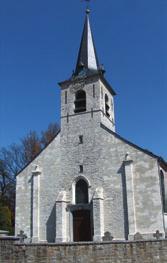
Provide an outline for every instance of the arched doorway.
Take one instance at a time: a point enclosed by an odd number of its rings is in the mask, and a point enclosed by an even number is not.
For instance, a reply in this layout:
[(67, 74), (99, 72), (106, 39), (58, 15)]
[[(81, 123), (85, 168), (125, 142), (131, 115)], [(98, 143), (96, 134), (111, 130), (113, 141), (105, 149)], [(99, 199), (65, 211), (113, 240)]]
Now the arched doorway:
[(92, 221), (92, 206), (89, 202), (88, 189), (88, 183), (82, 178), (81, 178), (76, 182), (75, 189), (75, 205), (73, 205), (72, 213), (73, 217), (73, 240), (74, 242), (85, 241), (92, 241), (93, 232)]

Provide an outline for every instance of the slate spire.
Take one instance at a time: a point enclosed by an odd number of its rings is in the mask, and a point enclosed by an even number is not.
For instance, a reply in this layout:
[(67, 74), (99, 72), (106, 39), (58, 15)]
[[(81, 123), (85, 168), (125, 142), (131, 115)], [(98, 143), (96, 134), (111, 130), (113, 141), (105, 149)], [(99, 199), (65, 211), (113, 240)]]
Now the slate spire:
[(86, 12), (86, 14), (84, 28), (83, 30), (81, 42), (78, 57), (76, 67), (74, 75), (77, 76), (88, 75), (101, 71), (102, 73), (102, 70), (100, 68), (94, 42), (92, 33), (89, 20), (89, 15), (90, 11), (87, 7)]

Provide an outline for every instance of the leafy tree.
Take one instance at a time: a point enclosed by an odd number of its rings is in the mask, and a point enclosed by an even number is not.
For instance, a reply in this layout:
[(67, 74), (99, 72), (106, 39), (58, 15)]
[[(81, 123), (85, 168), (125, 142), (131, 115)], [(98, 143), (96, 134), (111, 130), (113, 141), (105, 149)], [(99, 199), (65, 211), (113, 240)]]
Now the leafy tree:
[(49, 144), (58, 133), (60, 129), (57, 123), (53, 123), (49, 124), (49, 125), (46, 131), (42, 131), (41, 142), (42, 146), (45, 147)]
[(0, 156), (1, 164), (3, 161), (3, 166), (5, 170), (8, 175), (8, 177), (10, 180), (11, 181), (15, 181), (16, 174), (19, 172), (26, 163), (23, 153), (23, 147), (20, 145), (13, 144), (8, 148), (2, 148), (0, 151)]
[(48, 127), (46, 131), (42, 131), (39, 137), (35, 131), (31, 131), (21, 140), (20, 144), (13, 144), (9, 147), (0, 149), (0, 229), (9, 230), (11, 234), (11, 232), (14, 228), (15, 206), (15, 188), (16, 176), (21, 169), (22, 169), (37, 156), (42, 149), (46, 147), (57, 134), (59, 131), (59, 127), (57, 124), (51, 123)]
[[(15, 198), (15, 178), (14, 178), (12, 173), (9, 172), (9, 168), (6, 164), (4, 160), (0, 160), (0, 229), (2, 229), (9, 230), (11, 234), (12, 226), (14, 226), (14, 216)], [(5, 225), (4, 222), (4, 221), (6, 221)]]
[(9, 181), (7, 172), (4, 166), (4, 163), (1, 159), (0, 162), (0, 197), (2, 201), (3, 199), (4, 198), (8, 188)]
[(1, 229), (9, 231), (10, 235), (11, 234), (13, 233), (12, 222), (12, 216), (11, 211), (8, 206), (3, 206), (0, 202), (0, 227)]
[(42, 149), (41, 142), (36, 132), (34, 131), (30, 131), (28, 135), (22, 139), (21, 149), (22, 151), (22, 158), (25, 165), (33, 160)]

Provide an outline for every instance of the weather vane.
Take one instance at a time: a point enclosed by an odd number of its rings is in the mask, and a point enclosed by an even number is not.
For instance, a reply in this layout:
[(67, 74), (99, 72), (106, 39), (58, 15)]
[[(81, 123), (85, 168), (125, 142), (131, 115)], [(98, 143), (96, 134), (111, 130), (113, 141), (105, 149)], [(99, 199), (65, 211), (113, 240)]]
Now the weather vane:
[(81, 0), (87, 2), (88, 3), (92, 0)]
[(87, 10), (89, 10), (89, 4), (91, 0), (81, 0), (87, 3)]

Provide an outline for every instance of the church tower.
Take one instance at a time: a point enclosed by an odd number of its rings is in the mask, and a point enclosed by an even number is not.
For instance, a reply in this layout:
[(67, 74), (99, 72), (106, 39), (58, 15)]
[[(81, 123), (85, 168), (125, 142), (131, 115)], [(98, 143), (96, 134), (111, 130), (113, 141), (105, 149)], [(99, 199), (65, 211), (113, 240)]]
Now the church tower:
[(65, 128), (64, 125), (67, 126), (69, 125), (65, 123), (73, 122), (77, 122), (78, 118), (87, 119), (85, 118), (91, 117), (91, 119), (96, 118), (101, 122), (108, 126), (111, 130), (115, 131), (114, 104), (114, 98), (115, 92), (107, 81), (104, 77), (105, 72), (102, 65), (100, 65), (98, 59), (94, 41), (90, 25), (89, 19), (89, 15), (90, 11), (87, 8), (84, 27), (81, 42), (75, 71), (70, 79), (66, 81), (60, 83), (61, 89), (61, 129)]
[[(62, 226), (70, 227), (65, 221), (65, 217), (61, 220), (61, 225), (57, 229), (59, 233), (56, 234), (56, 241), (68, 241), (66, 240), (83, 241), (100, 240), (103, 235), (103, 222), (99, 222), (103, 215), (102, 200), (98, 199), (98, 204), (96, 204), (95, 195), (96, 188), (102, 185), (102, 180), (97, 163), (100, 156), (100, 150), (99, 146), (100, 136), (100, 124), (102, 123), (111, 130), (115, 132), (114, 105), (114, 98), (115, 92), (104, 77), (105, 71), (99, 63), (89, 20), (89, 15), (90, 11), (87, 9), (80, 47), (75, 71), (69, 80), (60, 83), (61, 91), (61, 137), (60, 141), (61, 145), (61, 176), (64, 180), (63, 183), (68, 187), (69, 191), (65, 193), (66, 197), (62, 202), (68, 202), (73, 204), (69, 206), (69, 212), (73, 221), (73, 226), (72, 237), (68, 236), (69, 231)], [(83, 220), (83, 229), (87, 229), (87, 233), (80, 233), (78, 229), (79, 220)], [(77, 198), (77, 186), (80, 191)], [(60, 207), (60, 214), (63, 214), (62, 207)], [(70, 182), (74, 186), (70, 190)], [(82, 193), (84, 200), (80, 200)], [(90, 182), (94, 182), (92, 187)], [(86, 193), (81, 192), (85, 189)], [(60, 205), (59, 199), (57, 205)], [(64, 207), (64, 214), (65, 216), (65, 206)]]

